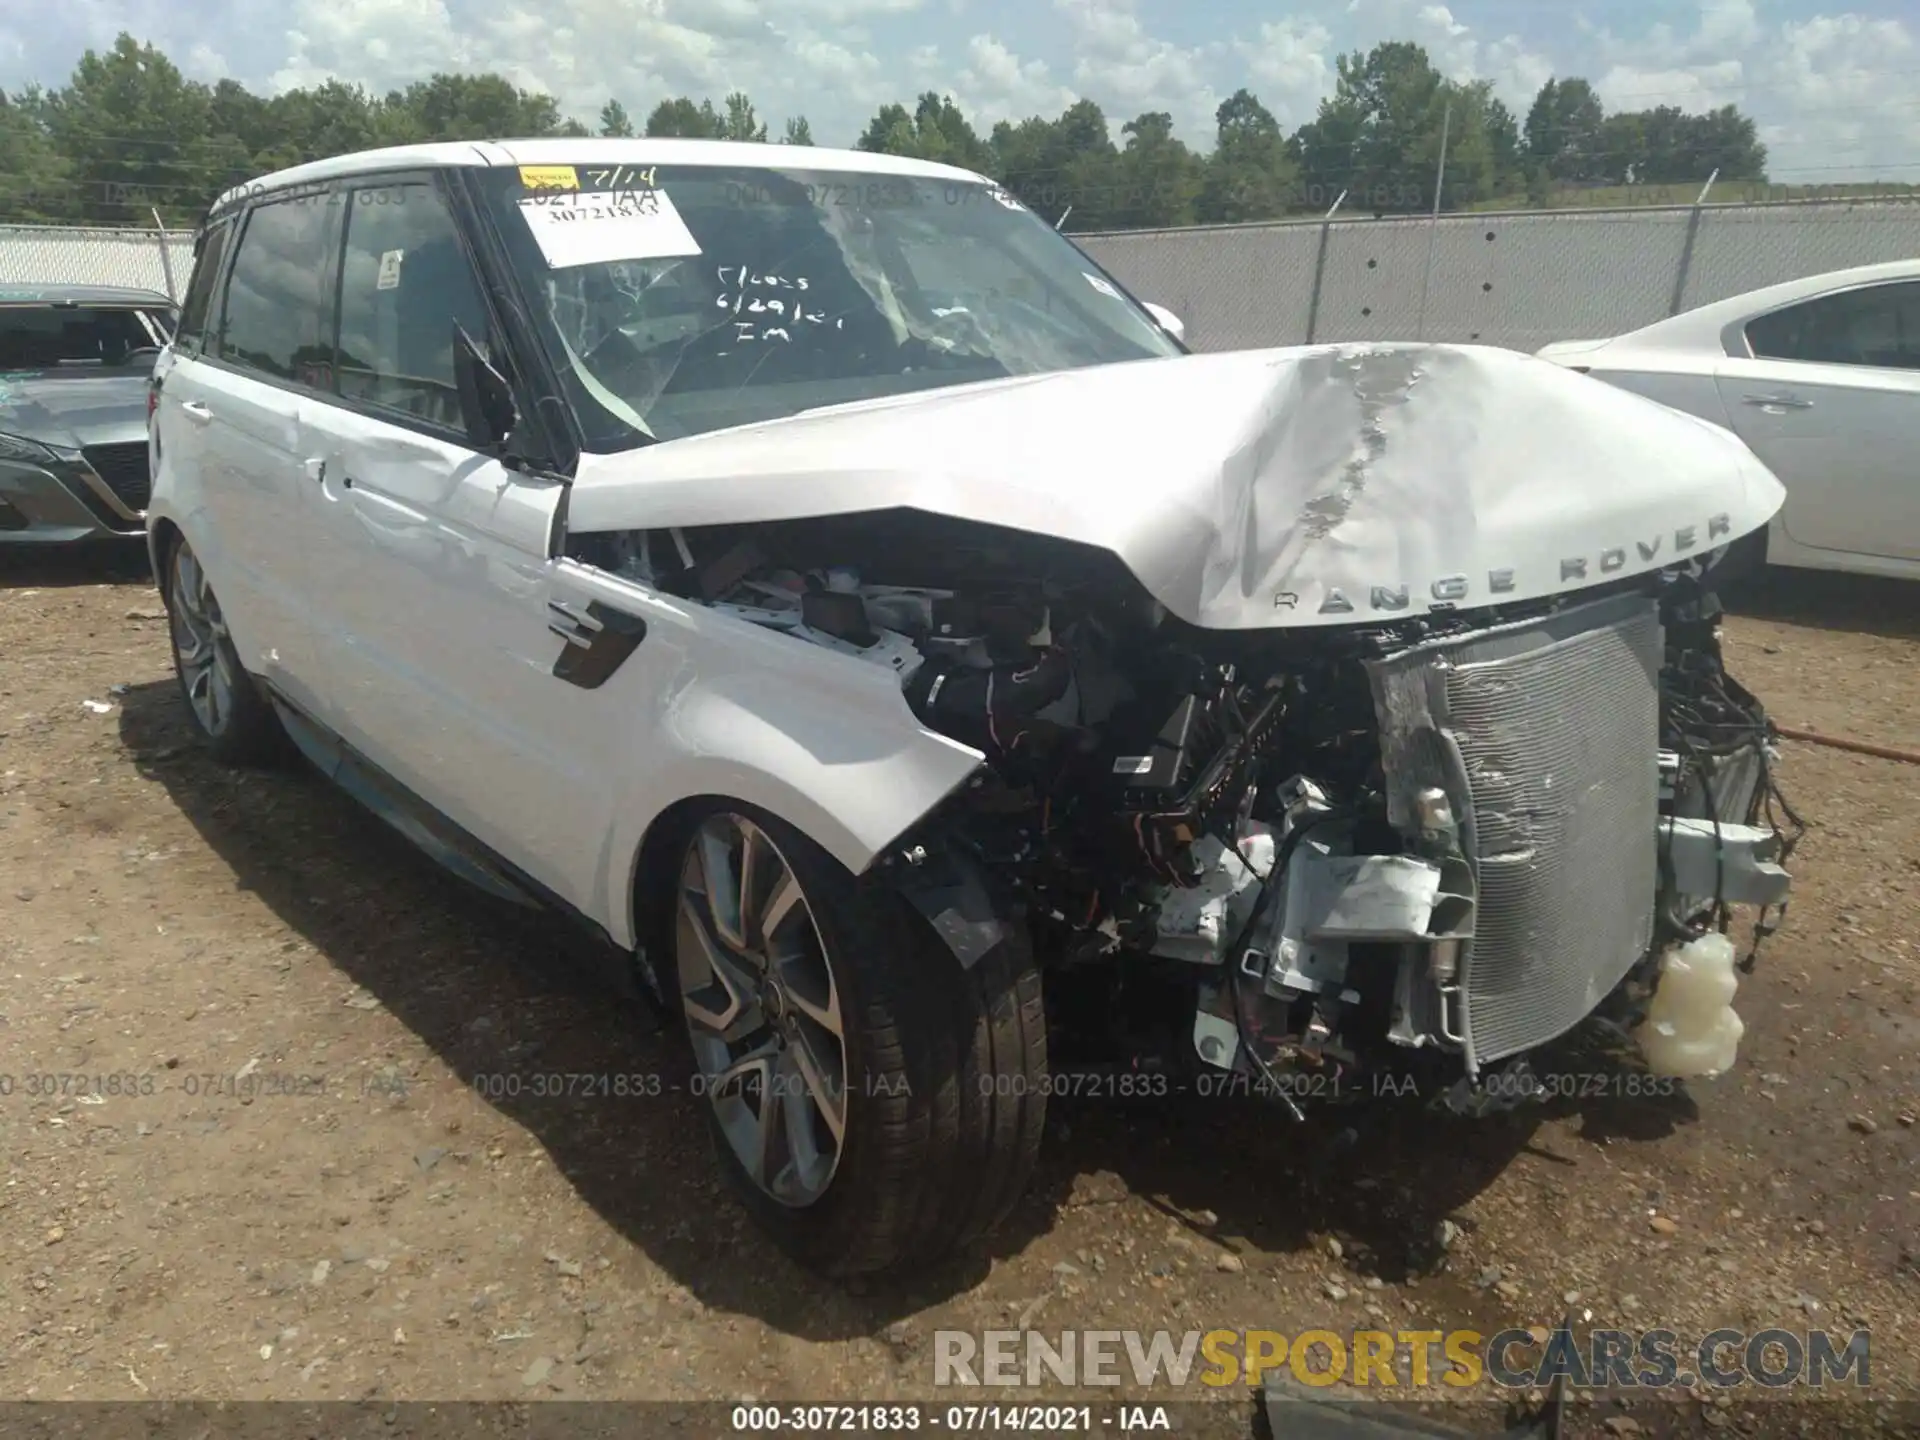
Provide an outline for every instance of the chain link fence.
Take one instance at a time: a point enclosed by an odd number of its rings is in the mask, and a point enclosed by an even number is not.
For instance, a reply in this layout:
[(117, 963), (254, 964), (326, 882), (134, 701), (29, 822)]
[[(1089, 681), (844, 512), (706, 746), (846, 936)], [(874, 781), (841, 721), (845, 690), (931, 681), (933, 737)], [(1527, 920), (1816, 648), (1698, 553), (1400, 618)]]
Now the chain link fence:
[(1073, 235), (1073, 239), (1138, 296), (1167, 306), (1182, 318), (1194, 349), (1221, 350), (1322, 342), (1408, 339), (1489, 344), (1530, 351), (1553, 341), (1609, 337), (1697, 306), (1778, 282), (1857, 265), (1920, 257), (1920, 200), (1876, 200), (1515, 212), (1299, 222)]
[(0, 225), (0, 286), (91, 285), (137, 287), (162, 293), (178, 301), (183, 293), (192, 265), (192, 235), (158, 229), (77, 228), (52, 226)]

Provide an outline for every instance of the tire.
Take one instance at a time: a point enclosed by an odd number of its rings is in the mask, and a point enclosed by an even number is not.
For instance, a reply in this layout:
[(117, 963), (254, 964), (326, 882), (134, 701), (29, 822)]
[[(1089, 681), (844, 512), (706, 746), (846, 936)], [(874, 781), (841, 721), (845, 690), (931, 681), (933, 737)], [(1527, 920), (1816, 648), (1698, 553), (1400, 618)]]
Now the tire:
[[(661, 986), (695, 1053), (697, 1102), (705, 1109), (728, 1181), (761, 1226), (795, 1261), (838, 1279), (919, 1269), (977, 1239), (1007, 1216), (1030, 1179), (1045, 1119), (1046, 1048), (1039, 978), (1029, 953), (1003, 944), (966, 971), (882, 875), (855, 876), (792, 827), (747, 805), (716, 804), (691, 816), (663, 888), (671, 902), (657, 908)], [(741, 1058), (772, 1043), (790, 1051), (734, 1085)], [(785, 1141), (768, 1147), (757, 1097), (775, 1096)], [(838, 1016), (838, 1040), (825, 1018)]]
[(186, 540), (178, 539), (164, 556), (163, 598), (169, 617), (169, 634), (180, 691), (198, 739), (213, 757), (228, 765), (275, 765), (285, 760), (291, 747), (277, 714), (239, 658), (211, 586)]
[(1744, 594), (1759, 587), (1767, 577), (1767, 555), (1770, 526), (1762, 528), (1733, 542), (1709, 577), (1721, 593)]

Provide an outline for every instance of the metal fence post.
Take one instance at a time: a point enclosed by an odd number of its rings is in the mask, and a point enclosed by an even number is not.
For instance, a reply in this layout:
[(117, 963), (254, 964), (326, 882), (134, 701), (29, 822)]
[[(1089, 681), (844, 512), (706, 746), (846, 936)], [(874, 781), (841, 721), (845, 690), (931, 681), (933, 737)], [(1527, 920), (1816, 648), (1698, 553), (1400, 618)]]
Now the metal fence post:
[(1416, 335), (1416, 340), (1424, 340), (1424, 326), (1427, 310), (1438, 218), (1440, 210), (1450, 130), (1451, 106), (1449, 102), (1444, 112), (1435, 190), (1429, 228), (1426, 258)]
[(166, 290), (169, 299), (177, 304), (180, 298), (176, 290), (170, 250), (170, 237), (163, 220), (156, 207), (152, 207), (151, 212), (155, 220), (159, 239), (161, 260)]
[(1702, 207), (1718, 173), (1716, 167), (1710, 174), (1697, 198), (1690, 215), (1670, 302), (1669, 315), (1676, 315), (1681, 311), (1685, 288), (1696, 240), (1702, 217)]
[(1312, 345), (1314, 341), (1321, 298), (1325, 265), (1328, 251), (1331, 223), (1334, 215), (1344, 200), (1347, 192), (1344, 188), (1324, 217), (1318, 240), (1317, 252), (1312, 281), (1304, 344)]

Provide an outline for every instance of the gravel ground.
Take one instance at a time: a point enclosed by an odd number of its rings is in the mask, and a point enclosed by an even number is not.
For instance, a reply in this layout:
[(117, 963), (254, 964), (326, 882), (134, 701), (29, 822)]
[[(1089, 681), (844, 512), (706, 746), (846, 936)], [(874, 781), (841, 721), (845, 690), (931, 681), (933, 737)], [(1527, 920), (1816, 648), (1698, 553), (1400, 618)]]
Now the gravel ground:
[[(1797, 898), (1738, 1003), (1749, 1030), (1735, 1074), (1668, 1098), (1596, 1097), (1469, 1124), (1381, 1101), (1349, 1120), (1298, 1125), (1237, 1105), (1106, 1100), (1061, 1106), (1032, 1194), (992, 1246), (901, 1289), (816, 1284), (765, 1245), (719, 1186), (700, 1118), (685, 1095), (537, 1099), (530, 1077), (549, 1072), (685, 1076), (686, 1065), (600, 956), (559, 926), (476, 898), (311, 775), (225, 773), (195, 752), (171, 674), (159, 599), (143, 579), (93, 557), (0, 561), (0, 1068), (14, 1078), (0, 1100), (0, 1395), (16, 1399), (933, 1398), (931, 1334), (940, 1328), (1501, 1328), (1578, 1321), (1646, 1328), (1871, 1326), (1876, 1396), (1920, 1394), (1920, 1078), (1920, 768), (1793, 742), (1781, 778), (1812, 827), (1796, 858)], [(1728, 625), (1732, 663), (1783, 723), (1920, 747), (1920, 588), (1791, 575), (1769, 581)], [(1795, 1433), (1895, 1432), (1891, 1410), (1795, 1405)], [(1599, 1401), (1581, 1434), (1655, 1433)], [(1662, 1412), (1702, 1427), (1757, 1424), (1689, 1401)], [(31, 1094), (34, 1075), (86, 1076), (89, 1093)]]

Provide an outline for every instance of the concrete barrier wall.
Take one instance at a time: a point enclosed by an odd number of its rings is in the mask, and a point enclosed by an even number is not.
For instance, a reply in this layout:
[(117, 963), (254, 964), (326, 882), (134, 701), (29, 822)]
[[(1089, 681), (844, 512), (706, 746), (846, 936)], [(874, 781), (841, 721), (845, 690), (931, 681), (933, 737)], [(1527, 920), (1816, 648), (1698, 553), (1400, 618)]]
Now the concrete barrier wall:
[(1612, 336), (1689, 308), (1784, 280), (1856, 265), (1920, 257), (1920, 200), (1800, 203), (1503, 213), (1302, 222), (1078, 235), (1072, 238), (1139, 296), (1165, 305), (1181, 316), (1193, 347), (1212, 350), (1343, 340), (1412, 339), (1486, 343), (1531, 351), (1551, 341)]

